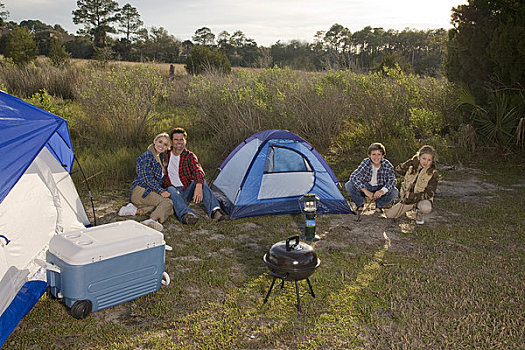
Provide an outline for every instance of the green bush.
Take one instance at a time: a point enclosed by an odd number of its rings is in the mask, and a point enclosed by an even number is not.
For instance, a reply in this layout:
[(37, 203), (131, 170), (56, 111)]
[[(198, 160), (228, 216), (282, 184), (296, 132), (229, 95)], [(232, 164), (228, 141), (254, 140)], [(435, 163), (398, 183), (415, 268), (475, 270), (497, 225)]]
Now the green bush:
[(195, 45), (186, 60), (185, 68), (188, 73), (195, 75), (203, 73), (216, 71), (222, 73), (229, 73), (231, 70), (231, 66), (230, 62), (224, 53), (212, 50), (203, 46)]

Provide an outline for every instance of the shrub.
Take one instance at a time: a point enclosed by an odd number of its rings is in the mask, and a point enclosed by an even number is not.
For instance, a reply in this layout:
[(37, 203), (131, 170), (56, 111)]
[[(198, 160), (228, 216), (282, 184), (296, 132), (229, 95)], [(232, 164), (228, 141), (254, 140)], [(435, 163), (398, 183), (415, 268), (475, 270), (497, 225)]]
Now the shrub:
[(84, 78), (77, 91), (77, 98), (85, 113), (83, 121), (83, 130), (79, 130), (82, 137), (96, 145), (115, 145), (119, 144), (130, 145), (138, 144), (150, 136), (145, 133), (160, 117), (156, 110), (160, 103), (162, 98), (166, 96), (166, 88), (159, 70), (147, 65), (137, 65), (135, 66), (116, 66), (106, 70), (94, 69)]
[(55, 38), (52, 38), (50, 45), (49, 51), (49, 55), (48, 55), (51, 62), (54, 66), (61, 66), (69, 59), (69, 55), (66, 50), (63, 41)]
[(230, 62), (224, 53), (218, 51), (214, 51), (204, 46), (197, 45), (193, 47), (186, 61), (185, 68), (187, 72), (193, 75), (201, 74), (201, 73), (209, 71), (216, 71), (222, 73), (229, 73), (231, 70), (231, 66)]

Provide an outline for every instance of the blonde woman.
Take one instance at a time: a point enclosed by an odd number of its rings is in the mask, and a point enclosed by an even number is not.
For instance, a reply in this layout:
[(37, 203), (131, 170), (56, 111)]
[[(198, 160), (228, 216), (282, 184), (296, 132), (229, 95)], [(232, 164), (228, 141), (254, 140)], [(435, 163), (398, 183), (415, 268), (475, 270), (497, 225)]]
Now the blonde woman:
[(137, 213), (139, 215), (149, 213), (150, 218), (142, 222), (142, 223), (160, 231), (163, 229), (162, 223), (173, 213), (173, 203), (170, 198), (170, 193), (165, 190), (162, 186), (165, 179), (166, 171), (165, 160), (166, 162), (166, 152), (170, 146), (170, 139), (168, 133), (161, 133), (154, 138), (153, 142), (144, 153), (137, 158), (136, 171), (137, 175), (130, 188), (130, 201), (138, 208)]

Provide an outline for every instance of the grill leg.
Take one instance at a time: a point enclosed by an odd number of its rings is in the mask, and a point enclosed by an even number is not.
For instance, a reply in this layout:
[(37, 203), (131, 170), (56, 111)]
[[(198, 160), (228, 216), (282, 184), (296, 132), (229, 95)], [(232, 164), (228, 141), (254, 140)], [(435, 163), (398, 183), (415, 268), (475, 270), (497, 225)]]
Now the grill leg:
[(295, 281), (296, 292), (297, 298), (297, 306), (298, 312), (302, 312), (301, 311), (300, 297), (299, 292), (298, 282), (296, 279)]
[(281, 285), (281, 289), (285, 288), (284, 287), (284, 279), (282, 279)]
[(270, 295), (274, 285), (276, 278), (275, 276), (273, 279), (270, 287), (263, 302), (264, 305), (267, 301)]
[(312, 286), (309, 280), (309, 278), (306, 279), (310, 290), (310, 294), (311, 294), (313, 298), (315, 298), (315, 294), (313, 290)]

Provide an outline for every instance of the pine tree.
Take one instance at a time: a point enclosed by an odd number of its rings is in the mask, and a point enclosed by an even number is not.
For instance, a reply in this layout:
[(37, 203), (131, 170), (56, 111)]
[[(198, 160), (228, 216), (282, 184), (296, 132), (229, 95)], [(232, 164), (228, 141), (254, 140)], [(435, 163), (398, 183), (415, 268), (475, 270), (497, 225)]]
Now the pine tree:
[(64, 43), (63, 41), (55, 37), (51, 39), (49, 53), (49, 58), (54, 66), (60, 66), (64, 64), (69, 58), (69, 55), (65, 48)]
[(23, 65), (34, 60), (38, 54), (38, 50), (37, 45), (32, 35), (27, 27), (17, 27), (9, 34), (8, 34), (4, 56), (12, 59), (15, 64), (19, 65)]

